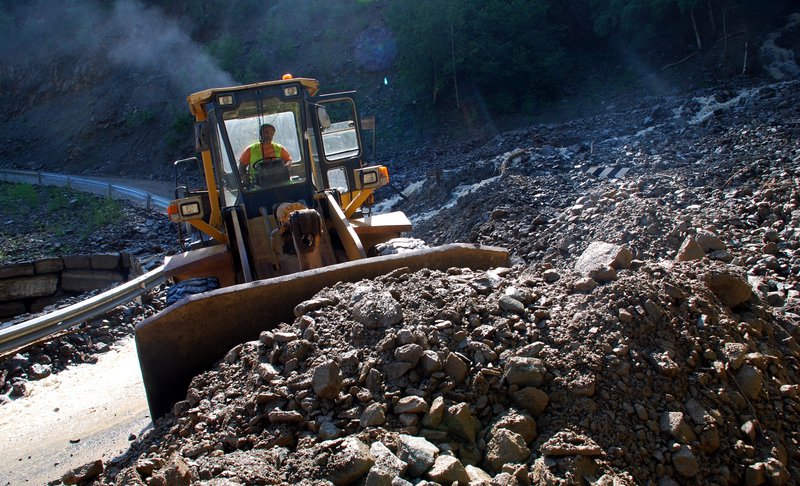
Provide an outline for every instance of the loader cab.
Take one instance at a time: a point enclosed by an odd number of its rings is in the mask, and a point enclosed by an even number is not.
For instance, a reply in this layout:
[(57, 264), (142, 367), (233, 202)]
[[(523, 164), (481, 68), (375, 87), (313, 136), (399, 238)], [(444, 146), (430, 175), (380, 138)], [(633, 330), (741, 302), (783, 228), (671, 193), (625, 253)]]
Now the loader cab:
[[(303, 144), (303, 127), (305, 123), (302, 100), (297, 95), (290, 97), (281, 96), (280, 90), (260, 90), (218, 96), (217, 101), (208, 112), (210, 125), (212, 129), (211, 151), (223, 208), (244, 205), (248, 218), (257, 217), (262, 207), (271, 215), (275, 205), (287, 201), (300, 201), (306, 205), (311, 204), (315, 188), (312, 181), (309, 151)], [(276, 128), (273, 142), (281, 145), (291, 156), (292, 162), (288, 170), (280, 161), (251, 157), (250, 163), (254, 167), (240, 164), (240, 160), (253, 144), (261, 143), (260, 126), (269, 124)]]
[[(187, 222), (200, 232), (200, 238), (191, 238), (185, 249), (209, 248), (221, 243), (227, 247), (204, 252), (227, 252), (237, 273), (227, 281), (243, 282), (290, 273), (315, 266), (322, 266), (367, 256), (363, 246), (350, 221), (363, 216), (362, 207), (370, 207), (373, 191), (388, 182), (388, 173), (383, 166), (363, 168), (359, 117), (351, 93), (317, 96), (318, 82), (312, 79), (287, 77), (281, 80), (227, 88), (217, 88), (189, 95), (189, 106), (197, 121), (195, 128), (196, 148), (201, 154), (207, 188), (171, 202), (170, 219), (176, 223)], [(313, 262), (300, 258), (313, 245), (302, 239), (312, 234), (325, 239), (327, 253), (323, 256), (315, 254)], [(367, 231), (382, 236), (388, 234), (385, 228), (375, 229), (367, 223)], [(292, 159), (286, 166), (279, 157), (284, 149)], [(289, 221), (292, 216), (308, 218), (303, 224)], [(270, 124), (275, 130), (265, 134), (261, 128)], [(302, 211), (314, 212), (316, 219)], [(367, 240), (378, 238), (371, 234)]]
[[(314, 194), (327, 189), (335, 189), (346, 204), (356, 187), (354, 171), (362, 166), (362, 150), (356, 106), (349, 94), (312, 96), (313, 91), (299, 81), (282, 81), (237, 88), (227, 92), (220, 90), (203, 107), (207, 117), (208, 145), (220, 194), (221, 208), (244, 205), (248, 218), (258, 217), (263, 207), (271, 215), (276, 205), (288, 201), (301, 203), (308, 207), (313, 207)], [(266, 123), (275, 127), (274, 141), (284, 147), (293, 159), (287, 171), (276, 160), (265, 161), (252, 171), (239, 163), (241, 156), (255, 143), (260, 141), (260, 127)]]

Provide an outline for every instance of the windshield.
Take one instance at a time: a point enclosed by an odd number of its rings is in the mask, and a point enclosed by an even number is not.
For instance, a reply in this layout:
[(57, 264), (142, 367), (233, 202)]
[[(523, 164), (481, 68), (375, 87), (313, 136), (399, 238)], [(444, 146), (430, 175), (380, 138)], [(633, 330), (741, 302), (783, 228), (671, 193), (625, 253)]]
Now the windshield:
[[(299, 103), (270, 103), (262, 100), (261, 107), (257, 107), (257, 102), (253, 100), (242, 103), (237, 109), (224, 112), (223, 117), (224, 126), (239, 170), (239, 175), (246, 190), (254, 190), (277, 186), (305, 182), (306, 172), (302, 157), (299, 132)], [(260, 144), (260, 127), (266, 124), (272, 125), (274, 133), (271, 143)], [(249, 167), (252, 157), (253, 167)], [(274, 144), (278, 144), (277, 153)]]

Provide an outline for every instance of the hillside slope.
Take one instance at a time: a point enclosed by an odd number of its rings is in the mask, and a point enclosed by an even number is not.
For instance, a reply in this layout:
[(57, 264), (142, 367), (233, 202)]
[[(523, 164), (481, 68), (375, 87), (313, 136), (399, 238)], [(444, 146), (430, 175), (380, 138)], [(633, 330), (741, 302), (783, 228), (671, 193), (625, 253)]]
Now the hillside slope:
[[(13, 5), (13, 17), (0, 10), (0, 26), (8, 29), (7, 46), (0, 55), (0, 124), (4, 135), (0, 150), (0, 166), (168, 180), (171, 161), (192, 155), (191, 120), (185, 105), (185, 95), (197, 90), (255, 80), (275, 79), (286, 72), (319, 78), (324, 92), (358, 89), (362, 113), (378, 117), (378, 159), (415, 163), (413, 154), (403, 154), (410, 147), (425, 148), (423, 154), (456, 140), (487, 140), (510, 127), (528, 124), (532, 115), (512, 114), (501, 117), (488, 111), (481, 93), (464, 84), (461, 109), (457, 110), (448, 102), (434, 110), (399, 81), (395, 37), (385, 20), (386, 2), (293, 2), (282, 0), (263, 5), (257, 2), (234, 2), (224, 9), (225, 16), (217, 17), (202, 11), (204, 3), (180, 5), (167, 2), (130, 0), (54, 3), (41, 0)], [(612, 54), (587, 53), (568, 69), (572, 72), (554, 98), (536, 109), (535, 118), (552, 120), (607, 111), (608, 107), (625, 105), (645, 94), (671, 94), (714, 81), (713, 73), (724, 45), (720, 44), (668, 70), (657, 70), (670, 59), (678, 59), (682, 52), (629, 53), (623, 50)], [(745, 58), (748, 77), (796, 75), (797, 29), (773, 42), (769, 54), (761, 48), (770, 32), (785, 24), (784, 10), (775, 7), (776, 18), (754, 18), (754, 25), (732, 34), (725, 50)]]

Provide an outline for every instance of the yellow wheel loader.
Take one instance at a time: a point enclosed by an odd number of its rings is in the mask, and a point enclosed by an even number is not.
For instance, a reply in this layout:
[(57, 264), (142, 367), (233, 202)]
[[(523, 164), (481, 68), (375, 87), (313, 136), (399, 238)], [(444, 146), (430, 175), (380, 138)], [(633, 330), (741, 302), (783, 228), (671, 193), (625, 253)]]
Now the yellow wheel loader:
[[(236, 344), (257, 338), (261, 332), (293, 319), (295, 306), (329, 285), (379, 276), (398, 268), (446, 270), (451, 267), (482, 269), (508, 264), (508, 254), (504, 249), (456, 244), (384, 256), (372, 256), (371, 249), (411, 230), (411, 223), (403, 213), (372, 214), (373, 192), (388, 183), (389, 175), (385, 166), (365, 166), (360, 119), (352, 93), (320, 95), (318, 80), (285, 76), (280, 80), (202, 91), (188, 96), (190, 110), (195, 117), (195, 147), (201, 157), (176, 161), (176, 198), (168, 207), (169, 218), (178, 225), (183, 252), (170, 257), (165, 263), (165, 276), (176, 285), (165, 310), (139, 323), (134, 334), (151, 415), (154, 419), (170, 411), (173, 404), (184, 397), (192, 377), (209, 368)], [(191, 161), (201, 167), (204, 186), (195, 190), (177, 182), (179, 169)]]

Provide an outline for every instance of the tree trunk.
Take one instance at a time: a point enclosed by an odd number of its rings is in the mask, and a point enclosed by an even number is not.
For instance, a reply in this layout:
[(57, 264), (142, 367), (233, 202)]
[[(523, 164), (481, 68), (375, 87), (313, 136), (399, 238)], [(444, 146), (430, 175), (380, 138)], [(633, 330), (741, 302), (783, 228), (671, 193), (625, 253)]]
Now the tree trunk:
[(746, 74), (747, 65), (748, 49), (748, 43), (746, 40), (745, 45), (744, 58), (743, 62), (742, 73), (743, 75)]
[(451, 48), (453, 75), (453, 79), (455, 92), (456, 102), (456, 108), (460, 110), (460, 104), (458, 87), (456, 71), (455, 55), (454, 44), (454, 31), (452, 22), (450, 26), (451, 28)]
[(702, 51), (702, 44), (701, 39), (696, 20), (693, 10), (689, 10), (690, 18), (692, 22), (693, 27), (696, 39), (697, 46), (698, 50)]
[(432, 102), (435, 107), (436, 104), (438, 91), (437, 86), (437, 81), (438, 79), (437, 74), (437, 70), (435, 61), (432, 57), (431, 61), (432, 63), (432, 72), (433, 76), (432, 89)]
[(707, 4), (708, 12), (709, 19), (712, 33), (712, 35), (716, 36), (716, 24), (713, 10), (711, 0), (707, 0)]
[(722, 23), (724, 42), (723, 60), (727, 61), (727, 54), (728, 47), (727, 38), (727, 30), (726, 21), (727, 5), (725, 0), (723, 0), (722, 5)]

